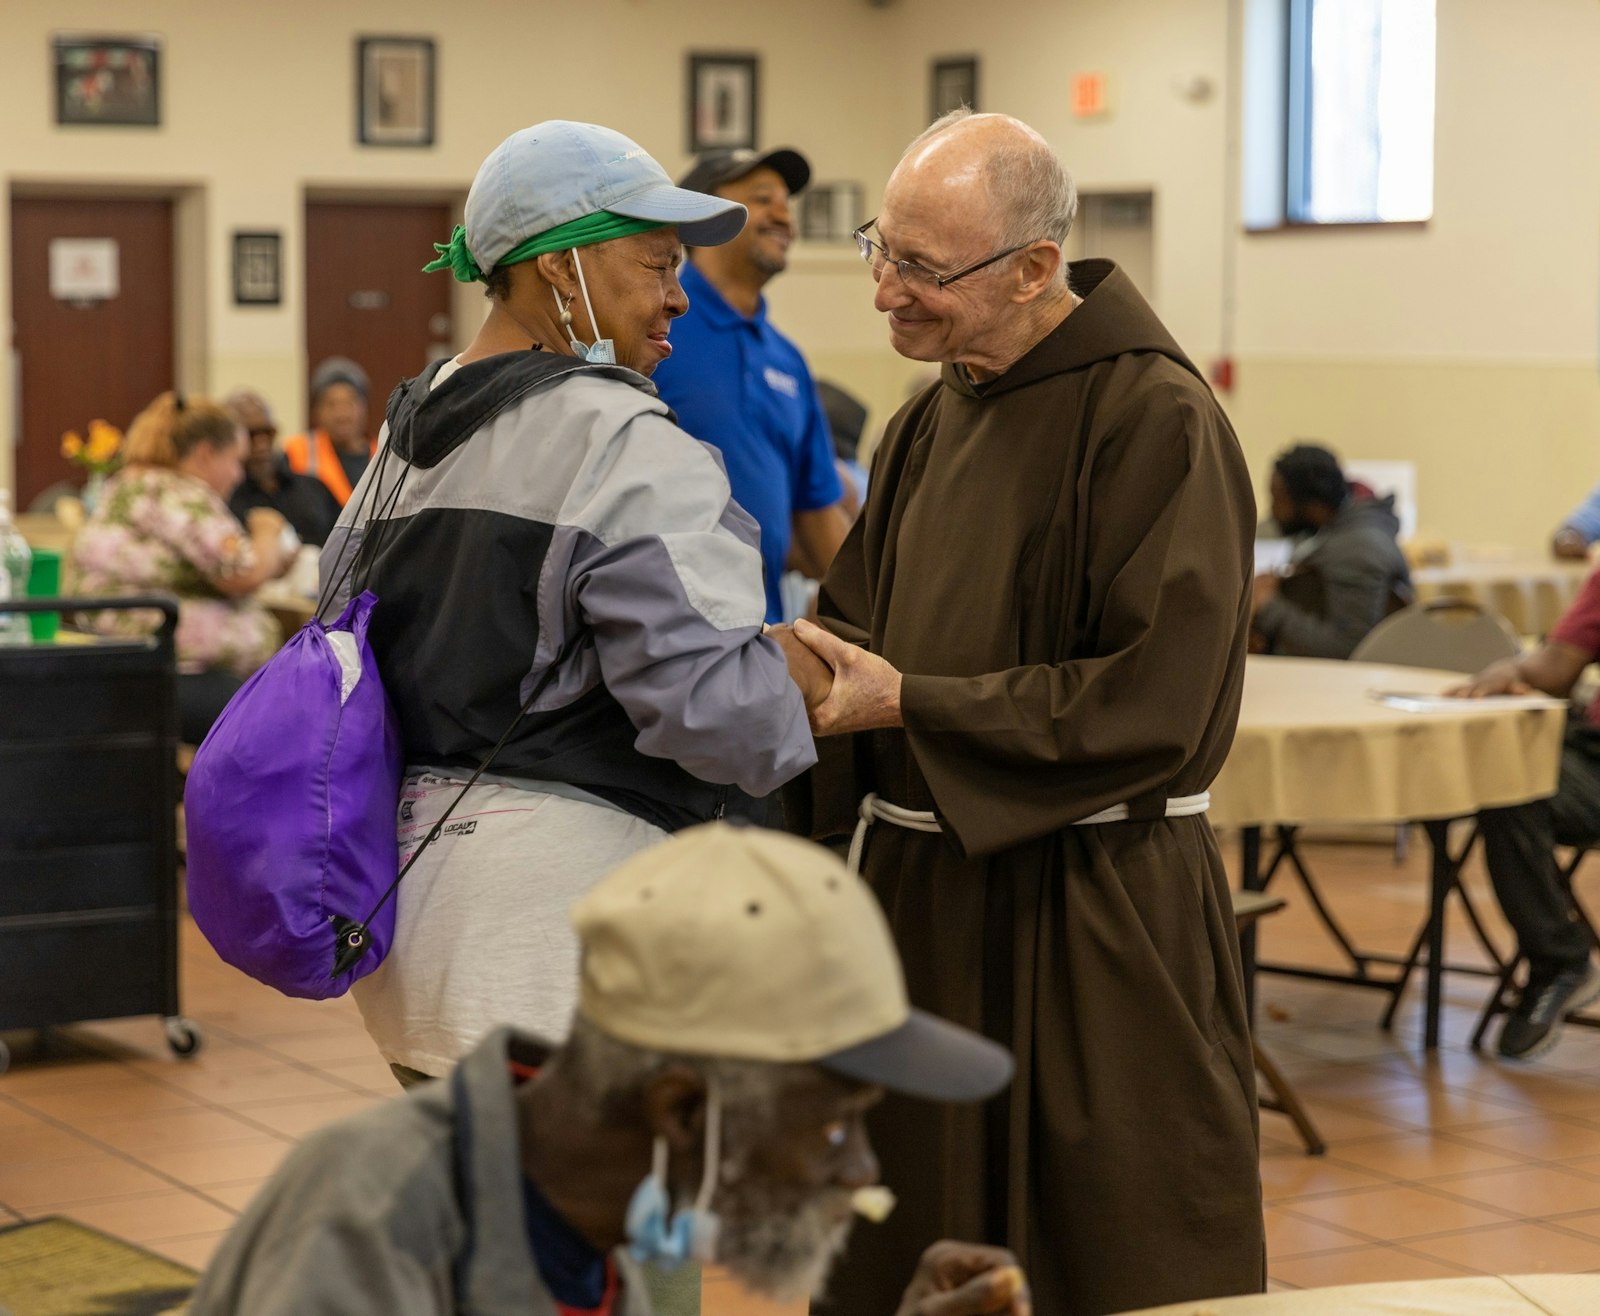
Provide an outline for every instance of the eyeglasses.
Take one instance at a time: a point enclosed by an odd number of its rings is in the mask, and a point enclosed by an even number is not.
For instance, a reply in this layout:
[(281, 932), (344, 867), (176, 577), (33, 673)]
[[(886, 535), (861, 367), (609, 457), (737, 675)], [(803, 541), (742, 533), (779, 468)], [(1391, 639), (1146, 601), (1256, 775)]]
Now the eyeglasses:
[(941, 275), (914, 261), (890, 259), (886, 247), (866, 236), (866, 231), (878, 222), (875, 217), (853, 231), (852, 236), (864, 261), (868, 264), (875, 280), (880, 279), (886, 266), (893, 266), (898, 272), (903, 283), (912, 288), (941, 289), (956, 281), (991, 265), (1031, 245), (1027, 242), (1016, 245), (950, 273)]

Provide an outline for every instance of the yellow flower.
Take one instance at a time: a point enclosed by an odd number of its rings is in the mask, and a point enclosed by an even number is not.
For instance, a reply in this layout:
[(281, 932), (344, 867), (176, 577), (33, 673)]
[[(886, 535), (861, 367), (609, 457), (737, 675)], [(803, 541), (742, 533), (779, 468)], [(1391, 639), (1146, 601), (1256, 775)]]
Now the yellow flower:
[(62, 456), (70, 460), (77, 459), (84, 449), (84, 441), (76, 431), (69, 431), (62, 436), (60, 449)]
[(103, 420), (96, 419), (90, 423), (85, 455), (88, 462), (99, 467), (110, 462), (117, 454), (121, 440), (121, 432)]

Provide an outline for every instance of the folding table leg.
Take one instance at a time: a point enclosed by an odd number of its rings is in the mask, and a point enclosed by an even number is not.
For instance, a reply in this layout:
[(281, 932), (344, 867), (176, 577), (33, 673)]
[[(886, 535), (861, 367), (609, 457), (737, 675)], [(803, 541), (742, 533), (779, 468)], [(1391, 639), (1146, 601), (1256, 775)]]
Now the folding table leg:
[(1453, 858), (1449, 851), (1449, 824), (1448, 820), (1426, 822), (1425, 829), (1431, 843), (1430, 886), (1430, 903), (1428, 937), (1427, 995), (1424, 1044), (1426, 1050), (1436, 1049), (1438, 1042), (1444, 962), (1445, 907), (1450, 890), (1457, 885), (1465, 850), (1459, 858)]

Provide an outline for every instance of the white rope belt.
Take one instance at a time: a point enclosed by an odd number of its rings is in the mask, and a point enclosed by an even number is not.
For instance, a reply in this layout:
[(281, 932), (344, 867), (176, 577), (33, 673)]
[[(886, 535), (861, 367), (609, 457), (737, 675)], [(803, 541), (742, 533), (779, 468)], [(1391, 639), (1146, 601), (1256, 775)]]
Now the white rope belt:
[[(859, 806), (859, 820), (853, 835), (847, 862), (852, 872), (858, 873), (868, 833), (875, 822), (885, 822), (906, 830), (937, 834), (942, 830), (934, 813), (909, 809), (882, 801), (875, 793), (868, 793)], [(1210, 803), (1209, 791), (1193, 795), (1167, 798), (1163, 816), (1170, 818), (1190, 816), (1206, 812)], [(1131, 808), (1125, 803), (1115, 805), (1075, 822), (1073, 826), (1086, 826), (1128, 821)]]

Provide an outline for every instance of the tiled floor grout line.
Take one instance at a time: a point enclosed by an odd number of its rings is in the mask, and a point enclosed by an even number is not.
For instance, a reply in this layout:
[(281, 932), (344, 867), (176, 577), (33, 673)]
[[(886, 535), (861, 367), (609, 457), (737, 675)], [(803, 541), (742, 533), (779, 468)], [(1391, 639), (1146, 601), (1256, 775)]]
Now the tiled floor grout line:
[[(49, 1125), (88, 1142), (106, 1154), (133, 1165), (187, 1193), (193, 1194), (233, 1216), (240, 1214), (238, 1210), (210, 1196), (202, 1189), (183, 1181), (153, 1165), (138, 1159), (135, 1154), (124, 1151), (66, 1123), (48, 1113), (29, 1109), (27, 1112)], [(272, 1137), (293, 1148), (295, 1141), (275, 1132), (268, 1130)], [(15, 1098), (3, 1097), (12, 1104), (18, 1104)], [(73, 1206), (86, 1206), (88, 1202), (72, 1203)], [(138, 1194), (128, 1196), (148, 1196), (156, 1194)], [(222, 1143), (215, 1146), (236, 1145), (231, 1143)], [(62, 1164), (69, 1164), (71, 1160), (64, 1160)]]

